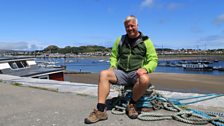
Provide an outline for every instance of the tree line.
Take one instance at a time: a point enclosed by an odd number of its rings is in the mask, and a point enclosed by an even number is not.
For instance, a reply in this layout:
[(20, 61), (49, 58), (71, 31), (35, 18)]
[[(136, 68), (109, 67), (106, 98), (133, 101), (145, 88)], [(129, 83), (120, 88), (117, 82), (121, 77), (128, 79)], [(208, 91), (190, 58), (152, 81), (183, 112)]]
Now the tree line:
[(74, 47), (70, 46), (67, 46), (63, 48), (59, 48), (59, 47), (55, 45), (51, 45), (49, 46), (43, 49), (45, 50), (42, 51), (52, 53), (59, 53), (63, 54), (70, 53), (77, 54), (81, 53), (96, 52), (110, 52), (111, 50), (111, 48), (108, 48), (101, 46), (94, 45), (84, 46), (77, 47), (73, 46)]

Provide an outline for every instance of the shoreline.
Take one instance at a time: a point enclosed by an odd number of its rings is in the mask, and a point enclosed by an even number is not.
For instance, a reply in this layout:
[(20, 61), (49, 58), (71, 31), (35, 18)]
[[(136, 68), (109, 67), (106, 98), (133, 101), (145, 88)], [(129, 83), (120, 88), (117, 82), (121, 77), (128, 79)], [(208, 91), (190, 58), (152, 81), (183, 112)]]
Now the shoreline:
[[(205, 75), (195, 74), (185, 74), (169, 73), (165, 73), (155, 72), (151, 74), (152, 83), (155, 87), (155, 89), (162, 90), (170, 91), (174, 91), (186, 93), (213, 93), (224, 94), (224, 86), (223, 81), (224, 83), (224, 77), (222, 76)], [(92, 84), (98, 84), (99, 74), (97, 73), (80, 74), (76, 73), (78, 74), (64, 74), (65, 81), (69, 81), (74, 82)]]
[[(224, 60), (224, 56), (222, 55), (158, 55), (158, 59), (161, 60)], [(70, 56), (66, 57), (66, 58), (86, 58), (101, 59), (108, 59), (111, 57), (109, 56)], [(34, 58), (65, 58), (65, 57), (53, 57), (55, 56), (45, 57), (38, 56)]]

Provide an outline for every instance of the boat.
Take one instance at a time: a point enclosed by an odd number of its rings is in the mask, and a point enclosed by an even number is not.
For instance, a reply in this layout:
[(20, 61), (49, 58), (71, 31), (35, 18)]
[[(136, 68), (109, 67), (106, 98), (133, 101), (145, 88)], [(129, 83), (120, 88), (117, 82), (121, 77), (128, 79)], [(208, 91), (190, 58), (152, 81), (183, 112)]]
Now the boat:
[(48, 67), (38, 66), (35, 60), (35, 58), (29, 57), (21, 57), (17, 58), (11, 57), (7, 58), (3, 57), (5, 58), (0, 58), (0, 74), (5, 74), (17, 76), (24, 77), (29, 77), (43, 79), (48, 79), (55, 80), (64, 81), (64, 73), (65, 67)]
[(100, 59), (102, 60), (98, 60), (98, 62), (104, 62), (106, 60)]
[(221, 67), (217, 69), (220, 71), (224, 71), (224, 67)]
[(224, 67), (220, 66), (218, 67), (213, 67), (213, 70), (224, 71)]
[(208, 64), (203, 63), (199, 62), (188, 62), (190, 63), (182, 64), (182, 66), (184, 69), (197, 70), (213, 70), (213, 67), (208, 65)]
[(214, 62), (219, 62), (219, 60), (215, 59)]

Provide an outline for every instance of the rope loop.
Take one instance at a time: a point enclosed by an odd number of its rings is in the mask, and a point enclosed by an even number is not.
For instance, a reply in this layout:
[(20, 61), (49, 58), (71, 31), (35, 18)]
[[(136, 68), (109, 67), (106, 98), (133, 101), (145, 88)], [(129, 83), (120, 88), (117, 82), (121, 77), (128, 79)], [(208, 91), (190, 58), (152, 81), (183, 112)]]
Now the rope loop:
[(125, 114), (125, 112), (126, 108), (124, 107), (119, 106), (115, 106), (111, 111), (111, 113), (117, 115), (121, 115)]
[[(223, 94), (219, 95), (215, 94), (209, 94), (200, 96), (184, 98), (175, 99), (171, 98), (169, 99), (160, 94), (153, 89), (147, 89), (147, 94), (140, 98), (140, 99), (136, 104), (137, 108), (151, 108), (154, 110), (158, 110), (163, 109), (174, 112), (175, 113), (169, 114), (162, 114), (150, 112), (142, 112), (138, 115), (138, 119), (144, 121), (151, 121), (168, 120), (172, 120), (172, 119), (189, 124), (196, 125), (204, 125), (210, 123), (211, 123), (216, 126), (224, 126), (224, 119), (220, 117), (224, 117), (224, 113), (214, 112), (204, 112), (192, 109), (187, 109), (186, 105), (207, 100), (218, 97), (223, 96), (224, 96)], [(124, 89), (126, 88), (124, 87), (119, 88), (121, 89), (119, 95), (115, 101), (113, 105), (114, 107), (111, 112), (116, 115), (121, 115), (125, 114), (127, 105), (129, 101), (129, 100), (132, 96), (132, 91), (128, 89)], [(197, 98), (205, 98), (200, 100), (196, 100), (192, 102), (184, 102), (186, 103), (180, 102), (180, 101), (192, 99), (196, 99)]]

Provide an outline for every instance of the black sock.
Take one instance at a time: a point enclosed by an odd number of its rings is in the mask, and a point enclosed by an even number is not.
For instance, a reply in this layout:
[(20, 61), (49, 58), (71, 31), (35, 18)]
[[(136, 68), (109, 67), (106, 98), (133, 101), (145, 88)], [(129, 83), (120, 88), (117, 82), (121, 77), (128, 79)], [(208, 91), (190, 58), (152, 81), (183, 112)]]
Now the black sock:
[(129, 104), (136, 104), (137, 101), (134, 101), (132, 97), (129, 102)]
[(97, 109), (102, 112), (104, 112), (105, 108), (106, 108), (106, 104), (100, 103), (97, 104)]

